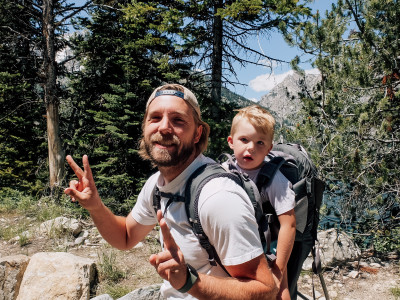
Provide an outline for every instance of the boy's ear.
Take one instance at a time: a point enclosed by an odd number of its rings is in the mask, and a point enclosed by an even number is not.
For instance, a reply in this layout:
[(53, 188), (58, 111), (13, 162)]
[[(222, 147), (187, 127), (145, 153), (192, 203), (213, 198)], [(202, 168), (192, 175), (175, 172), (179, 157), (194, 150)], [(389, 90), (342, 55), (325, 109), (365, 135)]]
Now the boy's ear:
[(230, 148), (233, 149), (234, 149), (233, 143), (233, 139), (232, 136), (228, 136), (227, 140)]

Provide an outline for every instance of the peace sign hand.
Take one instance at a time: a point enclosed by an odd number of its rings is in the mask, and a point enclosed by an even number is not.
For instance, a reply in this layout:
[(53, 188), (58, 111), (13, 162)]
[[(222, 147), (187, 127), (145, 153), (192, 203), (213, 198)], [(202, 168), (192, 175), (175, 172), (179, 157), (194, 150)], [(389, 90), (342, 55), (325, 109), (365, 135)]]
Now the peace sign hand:
[(187, 277), (187, 267), (184, 258), (183, 254), (174, 239), (164, 218), (160, 209), (157, 213), (157, 218), (158, 218), (163, 237), (164, 246), (164, 250), (160, 253), (151, 255), (149, 259), (150, 263), (154, 266), (159, 275), (164, 279), (169, 281), (172, 286), (176, 289), (180, 289), (185, 285)]
[(73, 202), (78, 201), (85, 208), (90, 211), (95, 209), (101, 205), (102, 203), (95, 185), (91, 169), (89, 163), (87, 155), (83, 155), (82, 159), (84, 170), (83, 170), (78, 166), (69, 154), (66, 158), (68, 163), (73, 170), (78, 179), (70, 181), (69, 187), (64, 190), (65, 194), (69, 195)]

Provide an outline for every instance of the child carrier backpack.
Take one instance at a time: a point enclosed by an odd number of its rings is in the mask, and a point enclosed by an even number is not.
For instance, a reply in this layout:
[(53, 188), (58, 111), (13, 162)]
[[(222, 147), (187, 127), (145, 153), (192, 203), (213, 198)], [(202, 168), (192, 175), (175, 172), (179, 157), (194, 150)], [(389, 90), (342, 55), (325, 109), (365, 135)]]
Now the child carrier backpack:
[[(278, 170), (292, 183), (295, 194), (296, 236), (296, 241), (302, 241), (304, 233), (310, 233), (313, 239), (317, 241), (317, 231), (319, 220), (319, 212), (322, 201), (325, 184), (318, 176), (318, 171), (305, 149), (300, 144), (291, 144), (277, 143), (272, 149), (266, 158), (266, 162), (259, 172), (256, 184), (259, 190), (263, 187), (270, 185), (274, 176)], [(266, 201), (263, 205), (264, 213), (276, 214), (270, 203)]]
[[(324, 182), (318, 178), (317, 169), (302, 146), (297, 144), (284, 144), (280, 143), (275, 145), (266, 159), (266, 162), (259, 173), (256, 184), (245, 174), (240, 173), (236, 168), (230, 154), (223, 154), (218, 158), (217, 163), (203, 165), (194, 172), (187, 180), (184, 196), (160, 192), (156, 186), (153, 192), (153, 206), (156, 212), (160, 207), (161, 196), (169, 199), (166, 206), (175, 201), (184, 202), (187, 216), (193, 231), (202, 246), (208, 253), (210, 264), (215, 266), (217, 263), (226, 271), (219, 258), (214, 247), (209, 241), (203, 230), (198, 213), (198, 202), (201, 190), (207, 182), (218, 177), (228, 177), (241, 186), (247, 193), (253, 205), (257, 222), (259, 226), (259, 233), (266, 257), (270, 261), (277, 259), (271, 251), (270, 245), (275, 236), (274, 231), (279, 229), (276, 214), (270, 203), (262, 203), (259, 191), (262, 186), (270, 184), (278, 169), (292, 183), (295, 193), (296, 235), (295, 244), (288, 263), (288, 278), (289, 288), (292, 295), (292, 288), (297, 295), (297, 281), (304, 261), (314, 246), (317, 239), (317, 230), (319, 219), (319, 210), (321, 205), (324, 188)], [(314, 273), (318, 274), (322, 270), (317, 256), (313, 264)], [(221, 164), (222, 157), (228, 157), (228, 168), (224, 168)]]
[[(273, 146), (272, 150), (266, 158), (267, 163), (261, 169), (257, 179), (257, 187), (268, 186), (271, 182), (278, 169), (292, 183), (295, 194), (296, 237), (287, 268), (289, 289), (292, 299), (296, 299), (297, 291), (297, 282), (304, 262), (311, 251), (313, 258), (313, 272), (319, 275), (322, 284), (324, 287), (320, 258), (316, 246), (318, 225), (320, 217), (320, 209), (322, 202), (325, 183), (319, 178), (317, 169), (304, 148), (298, 144), (289, 144), (279, 143)], [(265, 213), (274, 215), (273, 222), (277, 222), (278, 224), (274, 223), (272, 227), (280, 226), (279, 225), (273, 208), (269, 201), (263, 203), (263, 209)]]

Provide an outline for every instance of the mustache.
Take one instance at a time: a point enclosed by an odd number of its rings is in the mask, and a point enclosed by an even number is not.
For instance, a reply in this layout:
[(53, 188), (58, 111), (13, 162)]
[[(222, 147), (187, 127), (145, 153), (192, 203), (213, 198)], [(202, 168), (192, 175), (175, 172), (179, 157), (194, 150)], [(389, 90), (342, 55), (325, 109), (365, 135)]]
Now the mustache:
[(153, 142), (158, 143), (164, 146), (176, 145), (180, 145), (180, 139), (175, 135), (162, 135), (158, 132), (156, 133), (154, 133), (150, 138), (150, 142), (155, 143)]

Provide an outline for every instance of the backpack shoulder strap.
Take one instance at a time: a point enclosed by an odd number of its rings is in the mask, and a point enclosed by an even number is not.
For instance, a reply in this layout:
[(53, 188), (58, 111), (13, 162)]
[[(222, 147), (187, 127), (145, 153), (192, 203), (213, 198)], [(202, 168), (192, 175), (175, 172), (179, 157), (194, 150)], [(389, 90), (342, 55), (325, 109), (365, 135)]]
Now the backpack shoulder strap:
[(187, 180), (185, 191), (185, 206), (188, 219), (193, 231), (202, 247), (207, 251), (209, 258), (210, 265), (216, 266), (218, 264), (228, 273), (223, 266), (217, 254), (215, 249), (211, 244), (202, 227), (200, 220), (198, 209), (198, 204), (201, 191), (204, 186), (210, 181), (215, 178), (226, 177), (234, 181), (241, 186), (241, 179), (236, 175), (226, 171), (220, 164), (216, 163), (214, 164), (210, 164), (204, 165), (197, 169)]
[(257, 175), (256, 185), (259, 191), (261, 191), (262, 186), (269, 186), (271, 183), (276, 173), (285, 162), (285, 160), (283, 157), (275, 156), (269, 161), (265, 163), (264, 164), (259, 172), (258, 177)]

